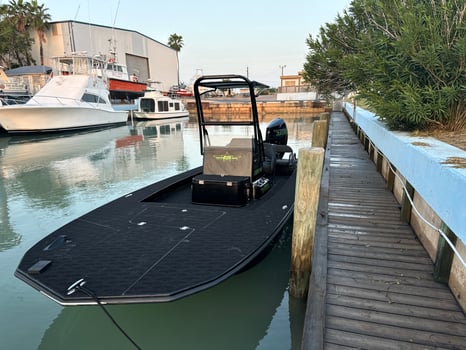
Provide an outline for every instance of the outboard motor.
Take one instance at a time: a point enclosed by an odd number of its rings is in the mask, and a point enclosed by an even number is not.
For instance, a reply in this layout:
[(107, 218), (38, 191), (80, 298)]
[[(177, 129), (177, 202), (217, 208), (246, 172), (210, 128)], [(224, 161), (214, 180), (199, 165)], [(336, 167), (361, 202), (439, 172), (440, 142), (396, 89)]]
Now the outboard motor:
[(286, 145), (288, 138), (288, 132), (287, 127), (285, 121), (281, 118), (276, 118), (271, 121), (267, 127), (266, 132), (266, 137), (265, 142), (273, 144), (282, 145)]
[(264, 143), (265, 159), (263, 167), (266, 174), (291, 174), (296, 166), (296, 158), (291, 147), (287, 146), (288, 136), (288, 130), (285, 121), (281, 118), (276, 118), (269, 123), (266, 130), (266, 138)]

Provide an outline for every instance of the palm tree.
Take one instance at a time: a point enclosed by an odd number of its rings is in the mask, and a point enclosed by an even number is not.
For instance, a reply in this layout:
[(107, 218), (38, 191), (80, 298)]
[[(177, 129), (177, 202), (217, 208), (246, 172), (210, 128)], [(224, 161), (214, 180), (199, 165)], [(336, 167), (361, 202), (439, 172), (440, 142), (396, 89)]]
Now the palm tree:
[(27, 30), (28, 20), (28, 3), (25, 3), (21, 0), (16, 1), (14, 0), (10, 0), (9, 4), (6, 11), (10, 18), (14, 20), (14, 24), (18, 32), (23, 33)]
[(44, 65), (43, 45), (41, 44), (46, 43), (45, 32), (49, 27), (49, 22), (51, 18), (50, 14), (47, 14), (48, 8), (44, 8), (43, 4), (39, 5), (36, 0), (32, 0), (28, 5), (30, 24), (32, 29), (36, 31), (39, 41), (39, 47), (40, 59), (41, 65)]
[(183, 37), (178, 35), (175, 33), (169, 36), (168, 41), (168, 46), (176, 51), (177, 61), (177, 80), (178, 86), (180, 85), (179, 76), (179, 59), (178, 54), (181, 49), (183, 46)]
[(31, 58), (28, 49), (30, 46), (30, 41), (28, 31), (28, 4), (20, 0), (10, 0), (8, 4), (2, 6), (2, 13), (5, 19), (16, 32), (11, 38), (11, 44), (10, 42), (12, 52), (20, 66), (24, 65), (23, 56), (26, 57), (26, 64), (31, 64)]

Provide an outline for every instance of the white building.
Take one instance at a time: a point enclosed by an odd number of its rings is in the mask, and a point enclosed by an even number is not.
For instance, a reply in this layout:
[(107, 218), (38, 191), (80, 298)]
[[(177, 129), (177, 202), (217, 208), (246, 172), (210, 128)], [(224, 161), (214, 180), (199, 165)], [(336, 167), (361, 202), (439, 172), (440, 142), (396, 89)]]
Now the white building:
[[(134, 74), (138, 75), (138, 80), (143, 82), (149, 79), (161, 82), (160, 89), (167, 90), (173, 85), (177, 85), (177, 52), (166, 45), (159, 42), (135, 31), (128, 30), (70, 20), (66, 21), (50, 22), (50, 27), (46, 33), (46, 42), (42, 44), (44, 61), (44, 65), (50, 65), (49, 58), (56, 56), (60, 56), (74, 52), (86, 52), (90, 55), (105, 55), (109, 57), (114, 51), (116, 61), (127, 66), (129, 75)], [(32, 47), (33, 58), (40, 64), (39, 43), (35, 35), (35, 42)]]

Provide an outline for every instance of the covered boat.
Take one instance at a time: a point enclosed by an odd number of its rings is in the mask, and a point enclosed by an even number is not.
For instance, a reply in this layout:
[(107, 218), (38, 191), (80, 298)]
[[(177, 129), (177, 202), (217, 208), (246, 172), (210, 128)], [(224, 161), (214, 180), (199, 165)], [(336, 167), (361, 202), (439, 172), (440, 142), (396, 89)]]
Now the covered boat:
[[(296, 167), (297, 161), (293, 151), (287, 144), (287, 127), (282, 119), (273, 120), (268, 127), (263, 141), (258, 118), (255, 96), (256, 88), (265, 86), (238, 75), (202, 76), (194, 84), (198, 115), (200, 150), (203, 155), (203, 165), (127, 194), (74, 220), (43, 238), (25, 253), (15, 273), (17, 277), (62, 305), (77, 305), (101, 303), (115, 304), (171, 301), (214, 286), (255, 263), (278, 237), (293, 211)], [(214, 116), (204, 113), (201, 90), (249, 88), (251, 101), (251, 114), (242, 116)]]

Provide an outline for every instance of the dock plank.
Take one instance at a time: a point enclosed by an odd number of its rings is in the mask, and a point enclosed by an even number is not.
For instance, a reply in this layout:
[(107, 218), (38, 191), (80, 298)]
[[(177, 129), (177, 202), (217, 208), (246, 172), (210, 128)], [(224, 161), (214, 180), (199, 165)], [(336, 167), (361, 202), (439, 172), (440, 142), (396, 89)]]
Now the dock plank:
[[(448, 287), (432, 280), (433, 263), (409, 225), (400, 219), (400, 207), (373, 163), (343, 114), (337, 112), (332, 114), (325, 166), (328, 171), (328, 183), (321, 191), (321, 195), (325, 196), (327, 207), (318, 210), (326, 219), (326, 227), (319, 227), (318, 234), (325, 235), (326, 239), (316, 238), (314, 252), (319, 254), (319, 260), (313, 261), (313, 275), (315, 268), (319, 273), (319, 283), (326, 286), (315, 291), (312, 286), (312, 274), (302, 345), (303, 349), (466, 349), (466, 317)], [(319, 304), (319, 311), (315, 313), (311, 305)]]
[(457, 310), (456, 311), (433, 308), (427, 305), (419, 306), (410, 305), (409, 307), (405, 307), (410, 304), (391, 303), (384, 301), (369, 299), (363, 295), (362, 297), (348, 296), (343, 294), (327, 293), (327, 304), (337, 306), (358, 308), (358, 309), (398, 315), (415, 317), (418, 319), (425, 319), (429, 321), (434, 320), (442, 322), (452, 322), (453, 325), (459, 328), (462, 333), (458, 333), (460, 335), (464, 334), (466, 324), (463, 313)]

